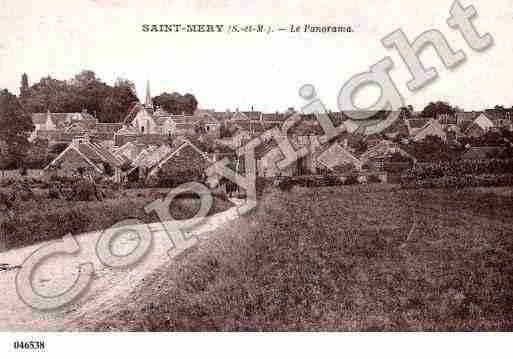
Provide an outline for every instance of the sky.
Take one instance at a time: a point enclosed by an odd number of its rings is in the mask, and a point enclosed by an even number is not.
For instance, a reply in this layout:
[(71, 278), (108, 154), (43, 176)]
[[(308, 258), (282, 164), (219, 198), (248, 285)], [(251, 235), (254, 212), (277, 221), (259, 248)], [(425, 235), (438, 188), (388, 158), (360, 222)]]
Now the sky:
[[(341, 88), (347, 80), (388, 56), (395, 62), (391, 75), (406, 103), (420, 111), (429, 101), (443, 100), (466, 110), (477, 110), (498, 105), (513, 106), (513, 40), (513, 2), (509, 0), (461, 0), (463, 6), (474, 5), (479, 16), (472, 21), (480, 34), (491, 33), (495, 45), (482, 53), (474, 52), (466, 43), (460, 33), (446, 25), (452, 0), (431, 0), (424, 3), (408, 0), (315, 0), (262, 0), (258, 1), (220, 0), (165, 1), (161, 0), (58, 0), (52, 1), (0, 0), (0, 86), (18, 94), (22, 72), (27, 72), (31, 84), (48, 75), (60, 79), (69, 79), (83, 69), (93, 70), (105, 82), (112, 84), (118, 76), (134, 81), (140, 99), (144, 100), (146, 82), (150, 80), (152, 96), (165, 92), (193, 93), (198, 100), (200, 108), (220, 110), (253, 109), (270, 112), (283, 111), (290, 107), (300, 108), (305, 103), (298, 95), (299, 88), (306, 83), (314, 85), (321, 100), (330, 110), (337, 110), (337, 97)], [(443, 33), (454, 50), (464, 50), (468, 60), (454, 70), (446, 70), (432, 48), (425, 48), (420, 57), (427, 66), (434, 66), (439, 72), (438, 80), (414, 93), (405, 86), (411, 76), (396, 50), (384, 48), (380, 39), (400, 28), (411, 41), (426, 30), (437, 29)], [(334, 25), (351, 25), (354, 33), (301, 33), (279, 32), (270, 34), (184, 33), (154, 33), (142, 31), (142, 24), (260, 24), (288, 28), (291, 24)], [(357, 93), (356, 104), (362, 108), (373, 104), (379, 96), (379, 89), (370, 86)]]

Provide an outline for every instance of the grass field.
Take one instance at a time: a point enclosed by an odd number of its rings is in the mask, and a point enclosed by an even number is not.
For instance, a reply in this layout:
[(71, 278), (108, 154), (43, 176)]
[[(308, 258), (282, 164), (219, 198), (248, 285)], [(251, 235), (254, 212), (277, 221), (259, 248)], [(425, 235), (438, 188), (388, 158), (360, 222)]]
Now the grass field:
[(198, 247), (164, 267), (138, 289), (124, 309), (93, 329), (154, 330), (475, 330), (513, 329), (513, 223), (513, 200), (509, 197), (473, 190), (405, 190), (364, 186), (309, 189), (294, 189), (289, 192), (273, 192), (266, 195), (255, 214), (240, 219), (215, 233)]
[[(0, 252), (37, 243), (61, 238), (68, 233), (78, 234), (106, 229), (120, 221), (132, 218), (136, 218), (148, 223), (160, 221), (155, 212), (147, 214), (143, 208), (156, 199), (165, 197), (170, 190), (163, 188), (151, 188), (149, 189), (132, 189), (116, 192), (114, 198), (109, 198), (102, 201), (69, 201), (61, 199), (49, 199), (43, 191), (36, 191), (36, 196), (30, 200), (17, 202), (12, 213), (0, 212)], [(170, 212), (175, 219), (187, 218), (195, 214), (199, 208), (199, 198), (178, 196), (172, 203), (170, 207)], [(223, 211), (231, 207), (232, 203), (214, 196), (214, 202), (210, 214)]]

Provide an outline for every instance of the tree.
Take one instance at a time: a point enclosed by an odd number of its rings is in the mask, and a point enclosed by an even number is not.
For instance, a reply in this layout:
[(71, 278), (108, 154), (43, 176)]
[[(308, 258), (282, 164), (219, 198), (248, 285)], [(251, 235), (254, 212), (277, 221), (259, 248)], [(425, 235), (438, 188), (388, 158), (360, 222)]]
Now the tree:
[(25, 111), (15, 95), (11, 94), (5, 89), (0, 94), (0, 141), (4, 143), (4, 152), (6, 156), (2, 164), (4, 168), (13, 167), (20, 167), (26, 154), (28, 147), (28, 136), (34, 129), (30, 115)]
[(133, 91), (133, 84), (126, 80), (122, 81), (116, 81), (116, 85), (105, 90), (107, 94), (100, 105), (98, 116), (106, 122), (121, 122), (125, 116), (132, 103), (139, 101)]
[(403, 118), (411, 118), (413, 114), (414, 110), (413, 106), (411, 105), (407, 105), (409, 106), (404, 106), (399, 109), (400, 113), (400, 116)]
[(438, 102), (431, 102), (423, 109), (422, 114), (423, 117), (428, 117), (437, 118), (439, 115), (444, 114), (454, 115), (456, 111), (455, 108), (446, 102), (440, 101), (436, 101)]
[(160, 106), (166, 111), (173, 114), (184, 114), (192, 115), (196, 111), (198, 103), (195, 97), (191, 94), (187, 94), (183, 96), (179, 93), (175, 92), (171, 94), (165, 92), (153, 98), (153, 102), (156, 106)]
[(81, 112), (84, 108), (90, 113), (95, 114), (101, 122), (120, 122), (124, 117), (128, 111), (132, 103), (138, 100), (134, 92), (134, 88), (133, 83), (126, 79), (117, 78), (115, 86), (110, 86), (103, 82), (90, 70), (85, 70), (74, 76), (72, 80), (65, 81), (54, 79), (49, 76), (41, 79), (39, 82), (35, 83), (25, 91), (26, 95), (22, 99), (22, 103), (26, 110), (30, 113), (51, 111), (64, 113), (77, 112)]

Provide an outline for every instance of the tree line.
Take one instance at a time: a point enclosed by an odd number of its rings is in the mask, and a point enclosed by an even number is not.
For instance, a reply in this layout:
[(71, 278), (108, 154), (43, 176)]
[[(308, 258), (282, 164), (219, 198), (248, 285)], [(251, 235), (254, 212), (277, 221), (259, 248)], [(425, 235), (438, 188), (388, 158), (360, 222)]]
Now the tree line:
[[(6, 90), (0, 91), (0, 169), (21, 167), (26, 161), (26, 156), (33, 152), (40, 153), (39, 144), (29, 144), (28, 137), (34, 129), (31, 117), (31, 113), (76, 113), (85, 110), (97, 118), (100, 122), (109, 123), (118, 123), (122, 121), (135, 103), (139, 101), (133, 81), (123, 78), (118, 78), (113, 85), (109, 85), (96, 76), (95, 72), (90, 70), (84, 70), (68, 80), (61, 80), (49, 76), (41, 78), (38, 82), (30, 84), (27, 74), (22, 74), (19, 97)], [(165, 92), (153, 98), (153, 103), (173, 114), (192, 114), (196, 110), (198, 103), (194, 95), (190, 94), (182, 95), (176, 92), (170, 94)], [(31, 147), (39, 146), (34, 152)]]

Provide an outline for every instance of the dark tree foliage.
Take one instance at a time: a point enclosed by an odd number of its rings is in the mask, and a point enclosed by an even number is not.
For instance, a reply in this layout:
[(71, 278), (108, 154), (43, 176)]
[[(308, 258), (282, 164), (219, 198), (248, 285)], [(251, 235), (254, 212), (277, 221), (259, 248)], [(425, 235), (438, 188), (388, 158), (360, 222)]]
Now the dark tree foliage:
[(437, 118), (439, 115), (444, 114), (454, 115), (456, 111), (456, 109), (446, 102), (440, 101), (436, 101), (438, 102), (431, 102), (423, 109), (422, 114), (423, 117), (428, 117)]
[(0, 149), (1, 153), (0, 158), (0, 168), (13, 168), (20, 167), (28, 149), (28, 137), (30, 133), (34, 128), (29, 114), (25, 111), (15, 95), (11, 94), (6, 89), (0, 92)]
[(176, 115), (186, 113), (184, 114), (192, 115), (196, 111), (198, 103), (194, 95), (190, 94), (186, 94), (182, 96), (180, 93), (174, 92), (170, 94), (165, 92), (157, 96), (152, 99), (155, 106), (160, 106), (166, 111)]
[(80, 112), (85, 109), (90, 113), (95, 115), (102, 122), (121, 122), (128, 111), (130, 106), (133, 102), (138, 100), (133, 90), (133, 85), (130, 81), (123, 79), (118, 79), (113, 87), (98, 79), (93, 71), (84, 70), (72, 79), (65, 81), (51, 78), (50, 76), (43, 78), (38, 82), (29, 87), (24, 91), (23, 102), (24, 106), (28, 113), (44, 112), (48, 111), (53, 112)]
[(405, 150), (419, 161), (424, 162), (450, 161), (456, 159), (461, 153), (462, 148), (452, 146), (444, 142), (443, 140), (436, 136), (427, 136), (424, 140), (417, 142), (413, 142), (405, 146)]

